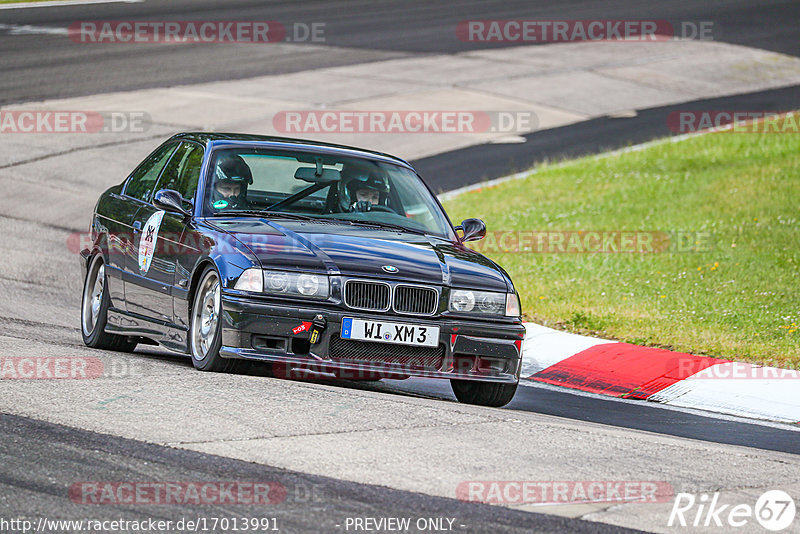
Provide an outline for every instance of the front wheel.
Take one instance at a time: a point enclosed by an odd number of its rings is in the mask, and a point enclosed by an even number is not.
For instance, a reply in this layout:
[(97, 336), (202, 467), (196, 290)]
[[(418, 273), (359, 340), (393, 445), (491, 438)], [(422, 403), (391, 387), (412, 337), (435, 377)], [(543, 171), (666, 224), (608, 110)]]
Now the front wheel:
[(93, 258), (87, 272), (82, 295), (81, 314), (82, 337), (85, 344), (93, 348), (129, 352), (133, 351), (137, 344), (128, 337), (106, 333), (107, 313), (110, 303), (109, 293), (102, 255), (98, 253)]
[(191, 312), (190, 344), (192, 359), (195, 368), (202, 371), (223, 372), (230, 372), (236, 368), (237, 360), (222, 358), (219, 353), (221, 345), (221, 288), (219, 276), (213, 268), (207, 268), (203, 274), (194, 296)]
[(451, 379), (451, 385), (452, 389), (458, 401), (462, 403), (469, 404), (493, 407), (501, 407), (509, 403), (512, 399), (517, 389), (518, 383), (503, 383), (485, 382)]

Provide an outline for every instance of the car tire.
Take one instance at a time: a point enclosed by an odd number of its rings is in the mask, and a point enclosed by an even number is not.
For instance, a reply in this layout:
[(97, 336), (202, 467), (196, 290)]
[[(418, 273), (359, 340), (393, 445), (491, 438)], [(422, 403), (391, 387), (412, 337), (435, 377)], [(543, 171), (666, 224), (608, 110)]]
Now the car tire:
[(458, 401), (462, 403), (492, 407), (501, 407), (509, 403), (513, 398), (517, 389), (518, 383), (503, 383), (485, 382), (451, 379), (451, 385), (452, 389)]
[(219, 353), (221, 345), (221, 286), (219, 276), (214, 268), (209, 267), (203, 272), (193, 298), (190, 312), (191, 322), (189, 334), (189, 346), (193, 364), (195, 368), (202, 371), (219, 372), (233, 372), (238, 366), (238, 360), (223, 358)]
[(132, 352), (137, 345), (136, 341), (126, 336), (116, 335), (105, 332), (107, 321), (107, 314), (110, 303), (110, 299), (102, 254), (96, 254), (91, 261), (84, 282), (81, 307), (81, 329), (83, 341), (86, 345), (93, 348), (126, 352)]

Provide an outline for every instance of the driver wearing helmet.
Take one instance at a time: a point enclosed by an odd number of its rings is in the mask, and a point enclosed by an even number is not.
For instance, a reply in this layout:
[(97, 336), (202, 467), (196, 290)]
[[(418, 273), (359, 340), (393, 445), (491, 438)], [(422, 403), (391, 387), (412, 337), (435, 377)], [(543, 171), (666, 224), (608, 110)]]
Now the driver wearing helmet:
[(253, 183), (251, 170), (242, 158), (237, 155), (226, 155), (219, 159), (216, 166), (215, 179), (211, 197), (212, 207), (218, 211), (228, 209), (246, 209), (250, 207), (247, 198), (247, 186)]
[(374, 206), (385, 206), (388, 198), (389, 184), (384, 177), (378, 176), (368, 170), (351, 167), (342, 171), (342, 178), (340, 182), (340, 202), (342, 210), (346, 212), (364, 212), (371, 211)]

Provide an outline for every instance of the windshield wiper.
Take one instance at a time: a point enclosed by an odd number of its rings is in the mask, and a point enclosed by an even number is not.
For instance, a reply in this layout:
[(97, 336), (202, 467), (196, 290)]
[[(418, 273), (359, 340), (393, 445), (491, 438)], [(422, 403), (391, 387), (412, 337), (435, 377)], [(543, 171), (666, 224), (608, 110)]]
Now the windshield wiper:
[(337, 218), (326, 218), (329, 220), (334, 220), (359, 225), (379, 228), (394, 229), (422, 235), (427, 235), (427, 232), (423, 230), (412, 228), (396, 224), (379, 221), (368, 221)]
[(275, 211), (269, 210), (260, 212), (262, 215), (269, 217), (277, 217), (293, 219), (300, 220), (318, 220), (321, 218), (310, 215), (294, 213)]
[(426, 231), (396, 224), (379, 221), (366, 221), (354, 219), (350, 219), (329, 217), (317, 217), (309, 215), (286, 212), (267, 210), (228, 210), (215, 213), (212, 216), (245, 215), (251, 215), (263, 217), (285, 218), (290, 219), (308, 221), (336, 221), (356, 225), (376, 228), (393, 229), (423, 235), (427, 235)]
[(213, 216), (244, 215), (251, 215), (263, 217), (278, 217), (299, 220), (319, 220), (319, 218), (308, 215), (284, 212), (264, 210), (228, 210), (226, 211), (214, 213)]

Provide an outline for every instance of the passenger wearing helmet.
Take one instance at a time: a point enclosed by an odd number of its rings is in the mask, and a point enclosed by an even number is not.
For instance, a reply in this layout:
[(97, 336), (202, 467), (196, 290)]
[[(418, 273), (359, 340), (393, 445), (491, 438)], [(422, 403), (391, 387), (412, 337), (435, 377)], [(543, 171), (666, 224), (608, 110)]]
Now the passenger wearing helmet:
[(228, 155), (220, 158), (216, 164), (215, 178), (211, 196), (212, 207), (216, 210), (235, 209), (246, 209), (250, 207), (247, 198), (247, 186), (253, 183), (251, 170), (242, 158), (237, 155)]
[(381, 211), (389, 210), (386, 206), (389, 190), (389, 184), (384, 177), (378, 176), (366, 169), (352, 168), (345, 168), (342, 172), (339, 195), (341, 209), (346, 212), (364, 212), (371, 211), (375, 206), (382, 207)]

